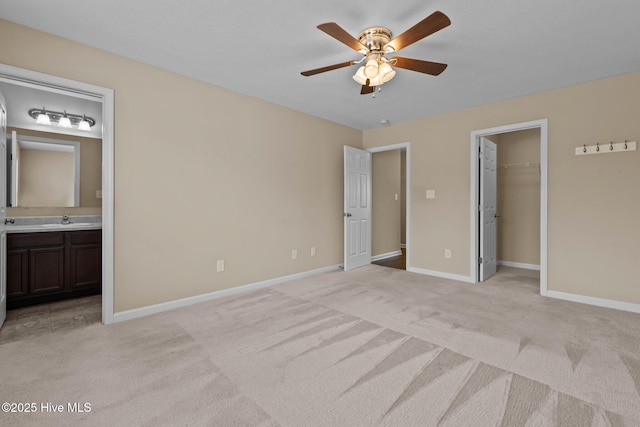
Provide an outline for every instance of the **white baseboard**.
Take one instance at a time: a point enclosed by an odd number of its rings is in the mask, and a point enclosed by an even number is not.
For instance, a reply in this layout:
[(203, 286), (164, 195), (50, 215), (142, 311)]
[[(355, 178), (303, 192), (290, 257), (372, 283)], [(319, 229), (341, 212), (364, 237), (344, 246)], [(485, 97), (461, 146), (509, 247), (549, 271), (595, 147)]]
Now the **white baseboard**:
[(436, 271), (417, 268), (413, 267), (408, 267), (407, 271), (415, 273), (437, 277), (442, 278), (459, 281), (470, 283), (475, 283), (475, 280), (468, 276), (458, 275), (450, 273)]
[(289, 281), (308, 277), (319, 274), (335, 271), (339, 269), (338, 265), (327, 267), (290, 275), (254, 283), (221, 290), (195, 296), (144, 307), (139, 308), (116, 313), (114, 313), (113, 320), (114, 323), (133, 319), (191, 305), (236, 294), (250, 291), (272, 286)]
[(374, 256), (371, 257), (371, 261), (373, 262), (402, 255), (402, 251), (398, 249), (398, 251), (391, 252)]
[(400, 246), (401, 248), (406, 249), (406, 244), (405, 243), (401, 243)]
[(502, 266), (518, 268), (531, 270), (535, 270), (540, 271), (540, 265), (522, 263), (506, 261), (497, 261), (497, 265), (502, 265)]
[(546, 296), (553, 298), (596, 306), (621, 310), (636, 313), (640, 313), (640, 304), (630, 303), (619, 301), (586, 296), (562, 292), (556, 291), (548, 291)]

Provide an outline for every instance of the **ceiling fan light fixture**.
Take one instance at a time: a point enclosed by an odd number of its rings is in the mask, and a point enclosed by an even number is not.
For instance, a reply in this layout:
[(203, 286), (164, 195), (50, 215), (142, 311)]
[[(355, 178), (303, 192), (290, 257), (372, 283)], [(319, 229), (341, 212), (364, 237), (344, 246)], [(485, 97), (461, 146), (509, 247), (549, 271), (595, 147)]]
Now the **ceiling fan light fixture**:
[(396, 57), (387, 58), (386, 54), (391, 54), (423, 39), (428, 36), (437, 32), (450, 25), (452, 21), (441, 11), (436, 11), (407, 30), (393, 38), (390, 30), (384, 27), (370, 27), (360, 32), (356, 38), (334, 22), (328, 22), (317, 26), (317, 28), (347, 46), (363, 55), (360, 60), (349, 61), (301, 72), (302, 76), (310, 76), (353, 65), (359, 65), (358, 69), (353, 76), (354, 80), (362, 86), (360, 94), (364, 95), (374, 93), (375, 98), (375, 88), (380, 86), (394, 78), (396, 73), (396, 68), (404, 69), (436, 76), (441, 74), (447, 66), (447, 64), (408, 58)]

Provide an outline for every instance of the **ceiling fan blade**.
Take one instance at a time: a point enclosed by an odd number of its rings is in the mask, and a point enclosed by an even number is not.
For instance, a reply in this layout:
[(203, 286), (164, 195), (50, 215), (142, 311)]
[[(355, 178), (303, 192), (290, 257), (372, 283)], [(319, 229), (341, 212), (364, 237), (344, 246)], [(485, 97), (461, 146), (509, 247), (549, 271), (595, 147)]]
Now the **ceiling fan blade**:
[(432, 75), (436, 76), (440, 74), (447, 68), (447, 64), (440, 63), (420, 60), (400, 57), (392, 57), (390, 60), (391, 65), (396, 67), (410, 70)]
[(302, 72), (300, 73), (304, 76), (310, 76), (321, 73), (353, 65), (354, 61), (348, 61), (341, 63), (332, 65), (320, 68), (315, 69)]
[(357, 51), (361, 51), (362, 50), (367, 51), (369, 50), (356, 39), (345, 30), (337, 24), (333, 22), (318, 24), (317, 28), (339, 41)]
[(395, 38), (385, 45), (385, 48), (390, 46), (396, 51), (408, 46), (444, 28), (450, 25), (451, 23), (450, 19), (443, 13), (439, 11), (436, 11)]
[(363, 95), (373, 93), (375, 90), (375, 86), (369, 86), (370, 82), (370, 81), (368, 78), (365, 85), (362, 85), (361, 91), (360, 94)]

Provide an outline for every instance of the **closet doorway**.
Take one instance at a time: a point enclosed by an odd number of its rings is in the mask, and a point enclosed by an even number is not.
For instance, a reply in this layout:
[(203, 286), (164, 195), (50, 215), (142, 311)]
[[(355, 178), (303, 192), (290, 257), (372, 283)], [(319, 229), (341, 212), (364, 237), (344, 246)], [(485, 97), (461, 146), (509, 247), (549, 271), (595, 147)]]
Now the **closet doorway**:
[[(487, 263), (519, 268), (540, 270), (540, 294), (546, 295), (547, 289), (547, 119), (475, 131), (471, 133), (471, 267), (474, 282), (480, 282), (487, 278)], [(494, 168), (487, 168), (483, 161), (487, 160), (482, 150), (482, 145), (495, 147), (497, 157)], [(491, 173), (495, 178), (496, 199), (485, 202), (484, 194), (488, 191), (486, 183), (491, 181)], [(495, 211), (495, 221), (486, 221), (486, 213)], [(489, 201), (494, 206), (483, 206)]]

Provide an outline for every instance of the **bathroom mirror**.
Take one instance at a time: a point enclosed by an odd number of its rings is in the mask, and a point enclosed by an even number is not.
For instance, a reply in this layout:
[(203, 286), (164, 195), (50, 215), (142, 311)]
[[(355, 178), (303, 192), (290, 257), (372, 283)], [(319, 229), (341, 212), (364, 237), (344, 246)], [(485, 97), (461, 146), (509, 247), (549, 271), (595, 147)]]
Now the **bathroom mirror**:
[(13, 130), (11, 139), (8, 143), (8, 177), (7, 206), (16, 207), (79, 207), (80, 169), (80, 146), (78, 142), (51, 139), (19, 135)]
[(7, 207), (92, 207), (101, 206), (101, 140), (86, 138), (65, 139), (67, 135), (58, 135), (54, 137), (50, 134), (19, 129), (9, 129), (7, 141)]

